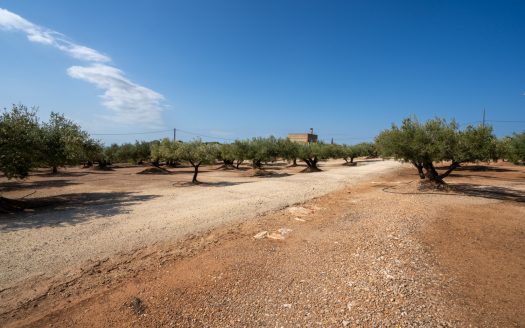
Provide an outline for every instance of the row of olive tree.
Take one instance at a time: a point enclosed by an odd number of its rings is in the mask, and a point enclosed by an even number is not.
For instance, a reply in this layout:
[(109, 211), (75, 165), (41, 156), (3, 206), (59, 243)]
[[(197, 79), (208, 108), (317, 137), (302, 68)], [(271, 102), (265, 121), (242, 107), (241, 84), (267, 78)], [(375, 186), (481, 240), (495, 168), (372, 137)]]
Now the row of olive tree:
[(193, 182), (197, 182), (197, 176), (200, 165), (214, 163), (221, 160), (225, 168), (238, 168), (244, 161), (250, 161), (253, 169), (262, 169), (264, 164), (280, 159), (286, 160), (296, 167), (298, 158), (307, 164), (306, 172), (312, 172), (319, 171), (318, 161), (332, 158), (344, 158), (348, 163), (352, 163), (355, 157), (375, 155), (375, 149), (373, 144), (361, 144), (353, 146), (317, 143), (307, 144), (294, 143), (288, 139), (276, 138), (272, 136), (267, 138), (256, 138), (244, 140), (237, 140), (230, 144), (204, 143), (199, 140), (186, 143), (170, 141), (168, 138), (156, 143), (152, 143), (150, 157), (153, 164), (157, 166), (162, 162), (172, 166), (181, 161), (189, 162), (195, 169)]
[(125, 143), (120, 145), (115, 143), (103, 148), (99, 153), (95, 154), (95, 161), (99, 162), (100, 166), (104, 166), (113, 163), (126, 163), (141, 164), (150, 161), (151, 149), (152, 145), (157, 145), (160, 141), (153, 141), (149, 142), (145, 141), (135, 141), (135, 143)]
[(87, 160), (101, 151), (102, 147), (100, 143), (92, 138), (76, 124), (60, 114), (52, 112), (47, 122), (40, 122), (36, 114), (36, 109), (30, 109), (22, 105), (13, 105), (11, 110), (5, 110), (0, 117), (0, 170), (9, 178), (25, 178), (31, 169), (38, 166), (50, 166), (53, 173), (57, 173), (59, 167), (71, 164), (77, 164)]

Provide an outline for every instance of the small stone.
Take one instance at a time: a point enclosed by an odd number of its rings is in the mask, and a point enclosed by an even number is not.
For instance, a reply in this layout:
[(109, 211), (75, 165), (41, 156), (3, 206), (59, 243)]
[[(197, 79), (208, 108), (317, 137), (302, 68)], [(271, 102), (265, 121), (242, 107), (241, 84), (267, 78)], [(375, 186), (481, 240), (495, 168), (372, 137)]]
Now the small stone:
[(342, 323), (343, 326), (346, 327), (351, 323), (349, 320), (343, 320)]
[(292, 304), (283, 304), (282, 306), (285, 308), (291, 308), (292, 306)]
[(301, 222), (305, 222), (307, 221), (298, 217), (295, 217), (294, 220)]
[(258, 233), (253, 237), (256, 239), (261, 239), (265, 238), (268, 234), (268, 231), (262, 231)]

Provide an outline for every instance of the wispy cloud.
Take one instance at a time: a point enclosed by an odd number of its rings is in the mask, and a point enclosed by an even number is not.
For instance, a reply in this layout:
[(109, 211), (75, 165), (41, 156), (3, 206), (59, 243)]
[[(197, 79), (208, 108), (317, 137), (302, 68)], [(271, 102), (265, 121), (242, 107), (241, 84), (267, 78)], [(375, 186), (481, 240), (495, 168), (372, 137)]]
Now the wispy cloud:
[(153, 123), (161, 121), (161, 103), (164, 98), (161, 94), (132, 82), (125, 77), (122, 71), (114, 67), (103, 64), (94, 64), (90, 66), (76, 66), (70, 67), (67, 71), (69, 75), (74, 78), (84, 80), (93, 84), (104, 91), (102, 97), (104, 105), (116, 112), (118, 119), (124, 123), (131, 123), (144, 122)]
[(128, 80), (120, 69), (109, 65), (110, 57), (86, 46), (80, 45), (68, 40), (66, 36), (60, 33), (34, 24), (20, 16), (5, 9), (0, 8), (0, 29), (11, 31), (17, 31), (25, 33), (29, 41), (55, 47), (70, 56), (91, 63), (87, 66), (73, 66), (67, 69), (68, 76), (85, 81), (93, 84), (104, 91), (102, 97), (102, 104), (114, 113), (104, 117), (114, 122), (128, 124), (138, 124), (150, 126), (162, 126), (161, 119), (162, 103), (164, 99), (162, 95), (152, 90)]

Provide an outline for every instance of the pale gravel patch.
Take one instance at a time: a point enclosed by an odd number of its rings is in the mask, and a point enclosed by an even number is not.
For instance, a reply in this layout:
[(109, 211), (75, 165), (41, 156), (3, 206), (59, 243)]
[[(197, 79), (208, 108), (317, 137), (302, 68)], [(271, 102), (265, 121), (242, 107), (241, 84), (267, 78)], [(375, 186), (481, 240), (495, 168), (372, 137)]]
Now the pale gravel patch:
[[(263, 179), (256, 178), (232, 179), (244, 183), (221, 186), (197, 186), (178, 188), (174, 187), (153, 189), (156, 198), (128, 205), (125, 212), (113, 215), (110, 210), (98, 216), (85, 217), (94, 213), (83, 214), (76, 210), (69, 210), (31, 214), (31, 220), (36, 221), (56, 220), (61, 217), (65, 223), (73, 216), (80, 217), (86, 221), (72, 225), (65, 224), (12, 230), (5, 225), (0, 226), (0, 260), (2, 267), (0, 274), (0, 290), (13, 286), (21, 281), (37, 276), (51, 276), (59, 272), (76, 267), (86, 261), (106, 258), (119, 253), (128, 252), (157, 242), (177, 240), (189, 234), (201, 232), (223, 224), (252, 219), (265, 213), (300, 203), (401, 167), (400, 163), (393, 161), (377, 161), (366, 165), (349, 168), (327, 166), (323, 172), (308, 174), (296, 174), (284, 177)], [(146, 196), (152, 195), (152, 189), (138, 194)], [(208, 175), (213, 178), (213, 173)]]

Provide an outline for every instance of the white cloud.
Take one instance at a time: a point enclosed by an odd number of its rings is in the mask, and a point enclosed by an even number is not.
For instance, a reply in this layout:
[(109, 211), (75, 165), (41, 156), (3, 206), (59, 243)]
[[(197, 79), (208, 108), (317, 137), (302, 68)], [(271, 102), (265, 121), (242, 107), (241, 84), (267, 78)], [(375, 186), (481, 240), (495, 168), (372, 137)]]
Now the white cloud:
[(30, 41), (53, 46), (67, 53), (75, 58), (88, 61), (105, 62), (111, 61), (111, 58), (96, 51), (96, 50), (83, 46), (79, 45), (67, 40), (65, 36), (55, 31), (47, 29), (32, 23), (18, 15), (4, 9), (0, 8), (0, 28), (7, 30), (12, 30), (24, 32)]
[(91, 48), (71, 42), (63, 34), (34, 24), (18, 15), (0, 7), (0, 29), (11, 31), (19, 31), (25, 33), (29, 41), (52, 46), (74, 58), (90, 62), (89, 66), (73, 66), (67, 69), (67, 74), (73, 78), (83, 80), (93, 84), (98, 88), (104, 90), (104, 94), (101, 96), (103, 105), (112, 111), (113, 115), (104, 117), (118, 123), (133, 124), (140, 124), (150, 126), (162, 126), (161, 114), (164, 97), (159, 93), (128, 80), (122, 71), (115, 67), (104, 64), (110, 62), (111, 58)]
[(102, 97), (104, 105), (115, 113), (113, 120), (123, 123), (142, 123), (151, 126), (158, 126), (161, 119), (161, 104), (164, 99), (162, 95), (152, 90), (132, 82), (125, 77), (122, 71), (114, 67), (102, 64), (94, 64), (90, 66), (76, 66), (70, 67), (67, 71), (72, 78), (80, 79), (91, 83), (104, 91)]

